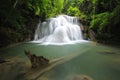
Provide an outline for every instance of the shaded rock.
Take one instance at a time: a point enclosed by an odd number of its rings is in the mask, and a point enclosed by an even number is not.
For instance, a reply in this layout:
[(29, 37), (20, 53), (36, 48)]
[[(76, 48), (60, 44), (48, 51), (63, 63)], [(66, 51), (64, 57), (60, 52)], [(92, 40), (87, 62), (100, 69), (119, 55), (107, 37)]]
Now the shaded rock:
[(50, 61), (46, 58), (42, 56), (37, 56), (34, 54), (33, 54), (29, 51), (24, 51), (26, 55), (29, 59), (31, 63), (32, 68), (35, 68), (47, 65), (49, 62)]
[(100, 53), (104, 54), (117, 54), (115, 52), (109, 51), (105, 51)]
[(90, 39), (94, 41), (96, 40), (94, 31), (92, 29), (88, 29), (88, 34)]
[(90, 40), (95, 41), (96, 40), (96, 36), (94, 31), (87, 26), (85, 25), (80, 24), (80, 27), (82, 31), (83, 37), (85, 40)]
[(66, 80), (94, 80), (92, 78), (86, 75), (73, 75), (69, 76), (70, 77)]
[(4, 59), (0, 58), (0, 64), (3, 63), (8, 62)]
[(2, 64), (0, 64), (0, 80), (24, 80), (24, 74), (27, 70), (26, 66), (24, 62), (18, 61), (18, 59), (9, 59), (9, 61), (5, 60), (7, 61)]

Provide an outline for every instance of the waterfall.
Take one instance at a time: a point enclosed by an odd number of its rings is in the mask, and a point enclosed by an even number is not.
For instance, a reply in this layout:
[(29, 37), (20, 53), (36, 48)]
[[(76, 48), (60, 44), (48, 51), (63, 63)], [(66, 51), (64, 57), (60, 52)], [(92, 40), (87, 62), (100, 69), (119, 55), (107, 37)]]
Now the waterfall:
[(75, 17), (73, 17), (65, 15), (62, 15), (58, 16), (54, 18), (50, 18), (45, 21), (41, 23), (41, 22), (39, 23), (35, 32), (34, 41), (45, 43), (45, 42), (50, 43), (65, 43), (73, 41), (83, 40), (82, 34), (79, 24), (81, 23), (79, 23), (77, 18)]

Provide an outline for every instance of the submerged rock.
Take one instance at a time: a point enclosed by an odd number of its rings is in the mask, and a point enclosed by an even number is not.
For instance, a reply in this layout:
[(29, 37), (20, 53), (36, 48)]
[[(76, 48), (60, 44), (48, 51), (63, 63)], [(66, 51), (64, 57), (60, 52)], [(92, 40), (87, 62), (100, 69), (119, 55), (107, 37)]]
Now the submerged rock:
[(5, 63), (7, 61), (3, 59), (0, 59), (0, 64), (3, 63)]
[(94, 80), (92, 78), (86, 75), (71, 75), (69, 79), (66, 80)]
[(104, 54), (117, 54), (115, 52), (109, 51), (104, 51), (100, 53)]

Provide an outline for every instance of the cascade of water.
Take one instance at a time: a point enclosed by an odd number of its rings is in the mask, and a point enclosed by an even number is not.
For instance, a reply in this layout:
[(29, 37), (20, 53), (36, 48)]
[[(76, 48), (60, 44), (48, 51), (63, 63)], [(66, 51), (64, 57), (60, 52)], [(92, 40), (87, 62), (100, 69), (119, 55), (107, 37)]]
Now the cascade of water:
[(79, 24), (78, 19), (76, 17), (72, 17), (65, 15), (59, 15), (61, 16), (56, 16), (58, 17), (48, 19), (42, 23), (39, 23), (37, 28), (35, 32), (35, 35), (34, 40), (37, 41), (43, 42), (56, 43), (64, 43), (72, 41), (81, 40), (83, 40), (82, 34)]

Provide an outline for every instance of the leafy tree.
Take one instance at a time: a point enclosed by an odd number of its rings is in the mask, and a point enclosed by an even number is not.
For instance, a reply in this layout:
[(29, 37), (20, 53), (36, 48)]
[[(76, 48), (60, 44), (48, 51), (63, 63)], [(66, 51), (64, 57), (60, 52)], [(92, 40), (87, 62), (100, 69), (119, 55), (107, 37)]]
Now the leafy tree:
[(67, 15), (74, 16), (80, 16), (80, 12), (78, 8), (77, 7), (73, 7), (71, 5), (67, 11)]

